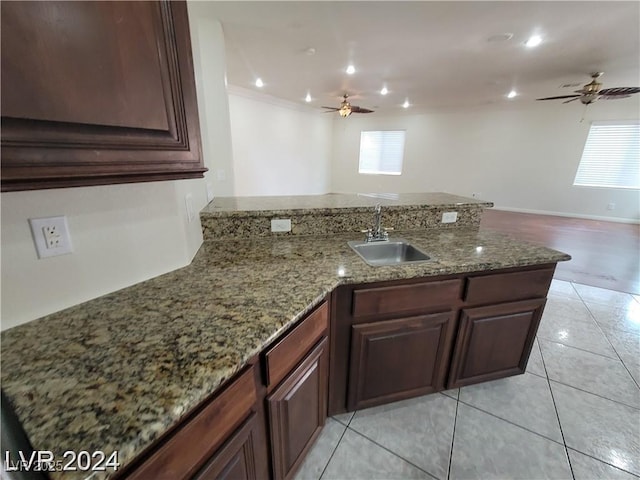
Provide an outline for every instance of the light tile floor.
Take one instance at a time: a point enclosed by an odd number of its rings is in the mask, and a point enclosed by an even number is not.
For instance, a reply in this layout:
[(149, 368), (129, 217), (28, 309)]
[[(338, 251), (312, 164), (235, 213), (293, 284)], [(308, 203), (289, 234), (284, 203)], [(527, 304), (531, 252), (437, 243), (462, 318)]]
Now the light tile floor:
[(361, 479), (365, 480), (418, 478), (433, 479), (636, 479), (640, 478), (640, 297), (604, 289), (554, 280), (526, 372), (522, 375), (371, 408), (330, 418), (295, 479)]

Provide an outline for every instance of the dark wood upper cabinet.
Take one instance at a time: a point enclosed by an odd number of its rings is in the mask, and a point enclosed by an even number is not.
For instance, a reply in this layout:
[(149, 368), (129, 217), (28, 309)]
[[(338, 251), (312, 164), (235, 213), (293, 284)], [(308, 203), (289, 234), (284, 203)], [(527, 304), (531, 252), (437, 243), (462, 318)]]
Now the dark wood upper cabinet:
[(196, 96), (186, 2), (177, 1), (139, 2), (76, 2), (45, 1), (41, 2), (1, 2), (1, 93), (2, 191), (6, 191), (202, 177), (205, 170), (202, 160)]

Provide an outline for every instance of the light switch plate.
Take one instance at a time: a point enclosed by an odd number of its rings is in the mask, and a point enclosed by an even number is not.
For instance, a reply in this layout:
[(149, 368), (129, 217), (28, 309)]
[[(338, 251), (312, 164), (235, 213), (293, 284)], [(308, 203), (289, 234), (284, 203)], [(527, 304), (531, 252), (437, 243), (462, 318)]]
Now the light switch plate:
[(290, 232), (291, 230), (291, 219), (272, 219), (271, 222), (271, 231), (274, 232)]
[(73, 252), (66, 216), (59, 216), (45, 218), (29, 219), (29, 223), (39, 259), (60, 255), (68, 254)]
[(444, 212), (442, 215), (442, 223), (455, 223), (457, 220), (457, 212)]

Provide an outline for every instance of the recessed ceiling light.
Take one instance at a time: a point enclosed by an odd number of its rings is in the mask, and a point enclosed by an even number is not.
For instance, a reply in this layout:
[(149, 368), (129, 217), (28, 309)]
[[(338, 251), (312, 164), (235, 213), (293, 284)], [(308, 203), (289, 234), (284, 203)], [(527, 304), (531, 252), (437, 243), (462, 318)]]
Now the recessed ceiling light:
[(511, 90), (507, 95), (508, 98), (511, 99), (517, 96), (518, 95), (516, 91), (515, 90)]
[(381, 95), (387, 95), (388, 91), (387, 87), (385, 86), (384, 85), (380, 92)]
[(316, 51), (316, 49), (312, 47), (310, 47), (305, 50), (306, 55), (311, 56), (315, 55)]
[(351, 75), (355, 73), (355, 67), (353, 65), (349, 65), (346, 70), (346, 73), (350, 75)]
[(408, 100), (409, 99), (406, 99), (402, 106), (406, 109), (407, 108), (411, 105), (410, 104)]
[(533, 35), (525, 42), (525, 46), (532, 48), (537, 46), (541, 44), (542, 40), (542, 38), (538, 35)]
[(258, 87), (263, 87), (264, 85), (264, 84), (261, 78), (257, 78), (255, 82), (255, 85)]
[(306, 103), (307, 102), (311, 102), (312, 100), (310, 93), (308, 92), (305, 98)]

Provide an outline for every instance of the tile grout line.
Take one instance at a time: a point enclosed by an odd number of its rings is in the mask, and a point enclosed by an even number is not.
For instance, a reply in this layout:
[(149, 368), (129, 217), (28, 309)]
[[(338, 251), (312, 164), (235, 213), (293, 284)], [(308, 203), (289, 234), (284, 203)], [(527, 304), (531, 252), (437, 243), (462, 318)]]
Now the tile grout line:
[(613, 291), (614, 292), (626, 294), (631, 296), (635, 299), (634, 295), (638, 295), (637, 294), (620, 290), (616, 290), (611, 288), (601, 287), (595, 285), (591, 285), (583, 283), (572, 281), (567, 281), (565, 282), (571, 283), (572, 286), (576, 292), (581, 297), (582, 297), (575, 287), (574, 284), (588, 287), (597, 288), (603, 290)]
[[(640, 386), (629, 370), (626, 364), (620, 356), (617, 350), (609, 340), (607, 336), (602, 329), (599, 322), (596, 320), (595, 316), (585, 301), (584, 301), (580, 295), (580, 301), (587, 310), (591, 318), (604, 337), (606, 341), (612, 348), (622, 365), (635, 385), (640, 389)], [(610, 357), (594, 352), (577, 347), (566, 345), (560, 342), (543, 338), (542, 340), (562, 345), (566, 347), (600, 356), (612, 360), (617, 360), (614, 358)], [(589, 393), (593, 394), (602, 398), (613, 401), (632, 408), (638, 409), (639, 407), (629, 405), (620, 401), (603, 396), (556, 380), (552, 380), (565, 385)], [(546, 370), (546, 364), (545, 366), (545, 372)], [(540, 349), (542, 351), (541, 346)]]
[(571, 447), (567, 447), (567, 449), (588, 457), (599, 462), (614, 468), (622, 472), (627, 473), (635, 477), (640, 478), (640, 476), (634, 473), (616, 466), (592, 455), (581, 451), (576, 449), (576, 448)]
[(455, 433), (457, 422), (458, 409), (460, 402), (460, 388), (458, 388), (456, 403), (456, 409), (454, 417), (454, 422), (452, 436), (450, 453), (449, 460), (449, 464), (447, 474), (447, 480), (451, 479), (450, 478), (453, 458), (453, 454), (455, 437)]
[[(583, 303), (587, 309), (605, 338), (616, 354), (618, 358), (624, 367), (627, 371), (629, 375), (638, 388), (640, 389), (640, 385), (631, 373), (629, 369), (615, 347), (611, 342), (599, 323), (595, 317), (595, 316), (589, 307), (586, 302), (583, 301)], [(633, 331), (628, 333), (634, 333)]]
[(345, 431), (349, 430), (360, 436), (398, 458), (404, 462), (409, 464), (415, 468), (431, 477), (436, 480), (440, 480), (436, 476), (427, 471), (423, 468), (416, 465), (409, 460), (392, 451), (383, 445), (380, 444), (374, 440), (360, 432), (352, 428), (347, 427)]
[[(346, 426), (340, 422), (336, 420), (339, 423), (345, 427), (343, 432), (342, 433), (331, 454), (317, 480), (321, 480), (327, 469), (329, 464), (338, 448), (348, 428), (348, 426)], [(349, 422), (350, 423), (351, 419)]]
[[(541, 337), (537, 334), (536, 337), (543, 340), (548, 342), (557, 343), (566, 347), (571, 348), (596, 355), (601, 356), (599, 357), (607, 358), (611, 360), (616, 360), (618, 359), (622, 361), (614, 348), (617, 358), (609, 356), (583, 348), (578, 347), (571, 345), (566, 344), (561, 342), (557, 340), (544, 337)], [(602, 332), (604, 337), (606, 335)], [(600, 329), (599, 325), (596, 326)], [(608, 340), (607, 338), (607, 342), (610, 343)]]
[(554, 393), (551, 387), (551, 380), (549, 379), (545, 361), (542, 352), (542, 348), (538, 344), (542, 360), (543, 366), (547, 375), (547, 383), (551, 396), (554, 407), (555, 412), (563, 442), (565, 453), (572, 477), (575, 480), (575, 476), (569, 455), (565, 437), (563, 429), (555, 399)]
[(547, 379), (561, 385), (583, 392), (620, 405), (636, 410), (640, 410), (640, 407), (630, 405), (621, 401), (612, 399), (604, 396), (569, 384), (553, 379)]
[(559, 445), (563, 445), (563, 442), (558, 441), (525, 427), (507, 419), (500, 417), (497, 415), (470, 404), (464, 401), (459, 402), (466, 406), (474, 409), (514, 426), (547, 440), (551, 441)]

